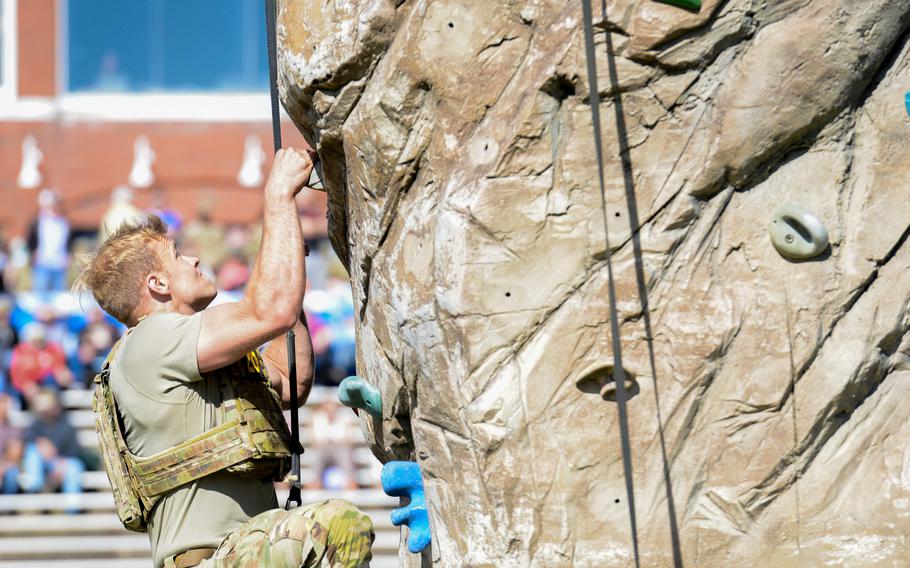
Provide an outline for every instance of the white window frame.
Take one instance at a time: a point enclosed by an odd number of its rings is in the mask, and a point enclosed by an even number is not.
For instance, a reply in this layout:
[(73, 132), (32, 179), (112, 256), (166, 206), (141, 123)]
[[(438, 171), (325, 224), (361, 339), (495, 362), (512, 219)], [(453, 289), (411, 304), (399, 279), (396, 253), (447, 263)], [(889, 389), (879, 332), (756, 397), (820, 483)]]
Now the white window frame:
[(164, 93), (110, 94), (65, 93), (59, 98), (58, 111), (63, 118), (71, 120), (99, 120), (117, 122), (165, 122), (169, 121), (186, 122), (254, 122), (269, 121), (271, 116), (269, 93), (204, 93)]
[(7, 107), (13, 104), (17, 98), (18, 80), (18, 59), (17, 0), (0, 0), (2, 4), (2, 40), (2, 77), (0, 77), (0, 105)]
[(56, 46), (55, 55), (56, 59), (55, 64), (56, 75), (55, 80), (55, 92), (58, 96), (66, 92), (67, 87), (68, 67), (68, 24), (69, 4), (69, 0), (57, 0), (56, 5), (56, 27), (55, 34)]

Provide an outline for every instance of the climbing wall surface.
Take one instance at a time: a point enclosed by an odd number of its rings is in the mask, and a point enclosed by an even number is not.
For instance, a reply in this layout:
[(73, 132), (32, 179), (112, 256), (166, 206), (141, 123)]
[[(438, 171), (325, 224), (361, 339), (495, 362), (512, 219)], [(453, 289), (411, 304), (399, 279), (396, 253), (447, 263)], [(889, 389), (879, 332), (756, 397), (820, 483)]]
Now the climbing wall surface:
[[(597, 60), (607, 177), (606, 198), (625, 368), (636, 379), (628, 405), (641, 566), (894, 566), (906, 561), (910, 541), (910, 262), (910, 121), (903, 106), (910, 79), (910, 3), (887, 0), (705, 0), (699, 13), (645, 0), (595, 2)], [(401, 0), (284, 0), (279, 3), (280, 88), (289, 114), (323, 159), (333, 243), (348, 267), (358, 309), (359, 372), (383, 393), (382, 419), (361, 412), (363, 430), (381, 459), (417, 460), (422, 468), (434, 539), (425, 559), (441, 566), (629, 566), (633, 553), (616, 403), (600, 397), (602, 370), (612, 364), (604, 237), (579, 1)], [(816, 214), (830, 233), (830, 248), (808, 261), (787, 261), (772, 246), (767, 230), (774, 209), (789, 202)]]

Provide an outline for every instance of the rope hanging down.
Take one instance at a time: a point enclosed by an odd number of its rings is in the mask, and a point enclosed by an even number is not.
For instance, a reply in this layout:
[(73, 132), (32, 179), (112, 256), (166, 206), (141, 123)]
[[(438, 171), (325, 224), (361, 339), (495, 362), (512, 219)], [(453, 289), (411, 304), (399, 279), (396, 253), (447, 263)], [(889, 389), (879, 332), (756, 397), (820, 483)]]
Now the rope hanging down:
[[(298, 414), (296, 348), (295, 333), (292, 328), (287, 334), (288, 377), (290, 390), (291, 424), (291, 433), (294, 444), (291, 471), (292, 480), (285, 509), (290, 509), (292, 501), (299, 507), (302, 503), (300, 487), (300, 466)], [(273, 140), (275, 154), (281, 149), (281, 138), (277, 81), (276, 19), (276, 11), (275, 0), (265, 0), (266, 31), (268, 54)]]
[(268, 57), (272, 125), (274, 152), (277, 153), (282, 147), (279, 111), (279, 98), (277, 84), (277, 59), (276, 36), (276, 9), (275, 0), (264, 0), (265, 8), (266, 33)]
[(589, 101), (591, 110), (598, 170), (599, 186), (602, 205), (603, 224), (606, 247), (606, 263), (608, 274), (608, 290), (610, 309), (610, 321), (613, 356), (614, 361), (613, 378), (617, 393), (617, 402), (625, 481), (635, 562), (636, 568), (640, 566), (631, 453), (627, 409), (627, 394), (625, 384), (626, 378), (622, 360), (615, 286), (612, 267), (611, 249), (609, 240), (601, 128), (599, 110), (600, 100), (596, 69), (593, 24), (593, 13), (590, 0), (582, 0), (587, 71), (589, 86)]

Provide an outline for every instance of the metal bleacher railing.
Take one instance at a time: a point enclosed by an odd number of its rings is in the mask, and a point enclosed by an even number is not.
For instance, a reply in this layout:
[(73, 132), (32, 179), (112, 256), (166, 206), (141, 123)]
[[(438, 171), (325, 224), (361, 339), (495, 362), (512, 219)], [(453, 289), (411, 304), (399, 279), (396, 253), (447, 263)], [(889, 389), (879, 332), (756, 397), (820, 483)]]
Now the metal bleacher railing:
[[(148, 536), (125, 530), (118, 520), (106, 476), (103, 471), (88, 471), (83, 474), (83, 493), (63, 495), (59, 493), (0, 495), (0, 568), (47, 568), (65, 565), (69, 568), (95, 567), (100, 568), (148, 568), (152, 566)], [(398, 506), (398, 499), (386, 496), (378, 487), (378, 462), (366, 447), (358, 428), (350, 428), (359, 490), (303, 490), (303, 501), (308, 503), (330, 498), (348, 499), (371, 516), (376, 533), (371, 566), (375, 568), (390, 568), (398, 565), (399, 529), (391, 524), (389, 517), (391, 509)], [(92, 390), (72, 390), (61, 392), (61, 401), (82, 445), (95, 451), (97, 443), (91, 406)], [(304, 407), (300, 409), (301, 440), (305, 447), (313, 437), (312, 408), (328, 397), (335, 397), (335, 389), (315, 387)], [(302, 484), (306, 484), (318, 474), (313, 470), (313, 456), (311, 451), (302, 457)], [(19, 413), (12, 416), (17, 425), (26, 425), (32, 418), (26, 413)], [(339, 415), (353, 423), (355, 418), (348, 409), (341, 409)], [(279, 502), (284, 503), (287, 491), (278, 487)]]

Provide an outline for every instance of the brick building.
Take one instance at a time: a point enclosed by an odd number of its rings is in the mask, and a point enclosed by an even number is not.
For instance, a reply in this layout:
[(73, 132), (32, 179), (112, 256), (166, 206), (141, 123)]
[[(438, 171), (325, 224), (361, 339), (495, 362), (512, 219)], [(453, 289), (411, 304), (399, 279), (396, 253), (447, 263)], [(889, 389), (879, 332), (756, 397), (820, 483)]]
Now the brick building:
[[(222, 222), (241, 223), (254, 222), (260, 211), (262, 179), (267, 172), (272, 150), (263, 8), (261, 0), (0, 0), (0, 228), (7, 236), (22, 235), (37, 210), (36, 197), (41, 188), (52, 187), (61, 192), (65, 210), (75, 229), (95, 230), (115, 186), (132, 185), (140, 207), (150, 207), (153, 199), (161, 199), (191, 220), (203, 208)], [(286, 116), (282, 128), (285, 145), (305, 143)], [(324, 195), (309, 191), (312, 208), (324, 208)]]

